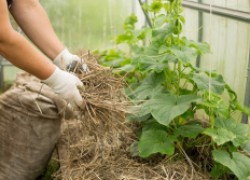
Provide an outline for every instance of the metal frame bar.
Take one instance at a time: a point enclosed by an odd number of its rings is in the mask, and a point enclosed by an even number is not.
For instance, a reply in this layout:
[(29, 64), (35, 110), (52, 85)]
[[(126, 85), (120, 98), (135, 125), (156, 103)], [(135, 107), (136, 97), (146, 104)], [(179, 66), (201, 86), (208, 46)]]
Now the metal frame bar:
[[(224, 16), (230, 18), (235, 19), (246, 22), (250, 23), (250, 12), (246, 12), (237, 10), (231, 9), (226, 8), (217, 6), (213, 6), (212, 12), (214, 13), (212, 14), (218, 14), (216, 15)], [(208, 4), (197, 2), (193, 2), (189, 0), (183, 0), (183, 6), (189, 8), (199, 10), (199, 11), (210, 12), (210, 5)]]
[[(143, 6), (143, 4), (142, 0), (138, 0), (139, 3), (145, 17), (146, 21), (146, 22), (150, 28), (151, 26), (152, 28), (152, 23), (148, 14), (144, 9), (142, 6)], [(149, 3), (147, 2), (149, 1), (145, 0), (145, 3)]]
[(1, 55), (0, 57), (0, 89), (4, 88), (4, 67), (8, 66), (12, 66), (14, 65), (4, 59)]
[[(198, 12), (198, 30), (199, 28), (198, 35), (198, 42), (202, 42), (203, 38), (203, 32), (204, 32), (202, 27), (203, 27), (204, 22), (203, 21), (203, 12), (199, 11)], [(200, 67), (201, 60), (201, 56), (199, 55), (196, 60), (196, 67)], [(202, 0), (198, 0), (198, 3), (202, 3)]]
[(1, 90), (4, 86), (4, 68), (2, 63), (3, 61), (3, 59), (0, 55), (0, 88)]

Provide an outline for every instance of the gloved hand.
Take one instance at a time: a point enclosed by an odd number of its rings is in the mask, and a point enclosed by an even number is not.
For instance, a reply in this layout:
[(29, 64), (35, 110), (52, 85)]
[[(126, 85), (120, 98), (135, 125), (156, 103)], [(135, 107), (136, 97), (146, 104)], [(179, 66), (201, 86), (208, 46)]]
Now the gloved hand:
[(75, 76), (56, 67), (55, 71), (54, 71), (50, 77), (42, 81), (54, 90), (54, 92), (61, 96), (61, 97), (71, 104), (71, 106), (75, 109), (78, 107), (82, 107), (83, 105), (83, 100), (78, 89), (78, 87), (83, 87), (83, 85), (81, 81)]
[(80, 70), (84, 72), (88, 72), (89, 70), (87, 64), (84, 63), (84, 60), (79, 57), (79, 56), (71, 54), (66, 47), (62, 52), (61, 51), (54, 60), (53, 59), (54, 64), (63, 70), (69, 71), (73, 71), (78, 64), (80, 64)]

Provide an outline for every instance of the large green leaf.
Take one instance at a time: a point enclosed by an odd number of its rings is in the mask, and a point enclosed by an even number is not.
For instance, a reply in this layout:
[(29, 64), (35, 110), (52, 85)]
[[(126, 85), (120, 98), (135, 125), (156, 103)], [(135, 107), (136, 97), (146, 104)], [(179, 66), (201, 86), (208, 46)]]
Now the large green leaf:
[(163, 83), (165, 80), (165, 78), (164, 73), (150, 73), (143, 81), (134, 91), (135, 99), (143, 100), (149, 97), (155, 96), (155, 95), (160, 93), (164, 90)]
[(132, 72), (136, 69), (135, 68), (133, 65), (129, 64), (125, 65), (119, 68), (114, 69), (113, 72), (128, 72), (126, 73)]
[(220, 150), (215, 150), (211, 153), (213, 154), (213, 159), (217, 162), (225, 166), (231, 170), (238, 178), (240, 180), (250, 180), (250, 159), (246, 156), (242, 154), (237, 152), (233, 152), (231, 157), (230, 154), (228, 152)]
[(137, 16), (134, 14), (132, 14), (126, 18), (124, 22), (124, 25), (126, 29), (126, 25), (131, 25), (133, 28), (138, 20)]
[(159, 50), (159, 49), (161, 45), (159, 43), (153, 42), (148, 45), (149, 46), (144, 47), (144, 50), (142, 55), (145, 56), (155, 56), (160, 55), (158, 54)]
[(128, 32), (127, 33), (119, 35), (118, 37), (117, 35), (116, 42), (117, 44), (121, 44), (120, 43), (132, 41), (134, 38), (133, 34)]
[(199, 54), (205, 54), (210, 52), (210, 47), (208, 43), (204, 42), (200, 43), (202, 42), (197, 42), (191, 41), (190, 44), (190, 46), (196, 48), (196, 50), (197, 50)]
[(161, 14), (157, 16), (156, 17), (154, 21), (155, 28), (156, 27), (162, 27), (164, 24), (165, 26), (165, 24), (167, 20), (167, 19), (166, 15), (162, 14)]
[(151, 70), (157, 72), (162, 72), (167, 66), (168, 68), (168, 61), (174, 61), (175, 59), (175, 57), (173, 55), (169, 54), (164, 54), (166, 55), (160, 55), (156, 57), (154, 56), (140, 56), (138, 60), (139, 64), (140, 64), (140, 68), (141, 70), (145, 70), (149, 71)]
[(134, 108), (136, 109), (132, 112), (136, 112), (132, 114), (129, 117), (131, 120), (141, 122), (147, 121), (150, 117), (151, 119), (152, 114), (151, 116), (151, 110), (148, 103), (149, 101), (150, 100), (145, 100), (147, 101), (143, 102), (140, 104), (137, 103), (138, 105), (139, 106)]
[[(152, 29), (150, 28), (145, 28), (143, 29), (138, 29), (134, 30), (135, 33), (138, 40), (148, 40), (152, 38)], [(143, 51), (145, 47), (144, 46), (140, 47), (142, 48)], [(134, 52), (133, 49), (134, 48), (133, 45), (131, 50)]]
[(167, 127), (163, 125), (158, 123), (155, 119), (151, 117), (152, 118), (150, 118), (146, 121), (142, 123), (143, 125), (143, 131), (145, 132), (149, 130), (151, 131), (152, 130), (158, 131), (159, 130), (167, 131), (168, 128)]
[(243, 145), (243, 148), (246, 152), (250, 153), (250, 140), (248, 141)]
[(187, 124), (189, 125), (184, 125), (179, 127), (179, 128), (175, 130), (175, 135), (178, 135), (176, 136), (180, 135), (184, 137), (192, 138), (196, 138), (204, 129), (200, 124)]
[(216, 119), (215, 124), (215, 126), (219, 128), (223, 128), (235, 134), (236, 138), (231, 139), (232, 143), (237, 147), (241, 145), (244, 145), (249, 139), (249, 125), (240, 123), (233, 119), (229, 119), (225, 120), (221, 119)]
[(138, 145), (139, 155), (142, 157), (147, 157), (153, 154), (158, 153), (170, 155), (174, 154), (175, 148), (174, 144), (174, 140), (170, 137), (168, 137), (167, 132), (161, 129), (153, 128), (143, 128), (142, 134)]
[(204, 74), (195, 74), (193, 78), (193, 80), (197, 85), (200, 90), (209, 90), (209, 87), (211, 91), (218, 94), (222, 94), (224, 90), (225, 86), (225, 83), (222, 76), (221, 75), (217, 75), (219, 76), (208, 78), (210, 77)]
[(216, 117), (230, 117), (231, 115), (231, 111), (228, 106), (228, 103), (225, 102), (221, 97), (221, 96), (214, 93), (210, 93), (207, 91), (208, 92), (204, 92), (203, 100), (201, 104), (200, 104), (203, 109), (206, 109), (208, 111), (210, 109), (214, 109), (213, 113), (214, 113)]
[(214, 161), (212, 169), (210, 173), (214, 180), (219, 180), (221, 176), (222, 178), (223, 176), (223, 175), (227, 174), (229, 170), (228, 169), (228, 168), (221, 164), (215, 161)]
[(213, 140), (217, 145), (221, 145), (227, 142), (231, 141), (231, 140), (236, 138), (236, 135), (234, 133), (223, 128), (213, 129), (214, 128), (210, 128), (206, 129), (203, 133), (211, 137)]
[(163, 27), (153, 29), (152, 33), (152, 37), (154, 41), (157, 41), (164, 42), (167, 36), (168, 37), (170, 35), (172, 35), (174, 28), (175, 27), (171, 24), (166, 24), (168, 25), (164, 25)]
[(187, 95), (179, 96), (168, 94), (161, 94), (154, 97), (148, 102), (147, 107), (150, 108), (151, 112), (151, 113), (156, 120), (161, 124), (168, 126), (171, 121), (176, 117), (182, 114), (187, 111), (190, 107), (192, 102), (197, 102), (195, 101), (199, 100), (199, 97), (194, 95)]
[(197, 54), (195, 49), (193, 48), (187, 47), (182, 48), (184, 49), (172, 48), (171, 50), (172, 52), (177, 58), (178, 59), (181, 61), (186, 62), (194, 61), (197, 57)]
[(249, 139), (248, 132), (249, 134), (249, 126), (245, 124), (242, 124), (232, 119), (225, 119), (227, 120), (220, 119), (216, 119), (215, 122), (215, 126), (212, 130), (212, 128), (205, 129), (204, 134), (211, 136), (214, 141), (219, 145), (221, 145), (227, 142), (232, 142), (235, 147), (243, 146)]
[(156, 13), (160, 11), (163, 5), (161, 1), (153, 1), (150, 5), (150, 10), (155, 13)]

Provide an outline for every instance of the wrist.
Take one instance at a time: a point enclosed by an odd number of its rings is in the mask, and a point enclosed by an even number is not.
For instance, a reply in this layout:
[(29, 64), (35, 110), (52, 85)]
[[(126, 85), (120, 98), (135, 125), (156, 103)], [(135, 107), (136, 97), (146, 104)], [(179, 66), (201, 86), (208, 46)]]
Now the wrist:
[(43, 68), (40, 68), (37, 72), (36, 70), (36, 75), (34, 72), (34, 75), (38, 77), (38, 78), (42, 80), (47, 79), (53, 74), (56, 69), (56, 66), (50, 62), (46, 65), (48, 66), (43, 66)]
[(47, 78), (42, 80), (43, 82), (49, 86), (53, 86), (58, 80), (58, 78), (59, 78), (61, 73), (60, 72), (61, 70), (57, 67), (55, 65), (54, 70)]
[(61, 62), (61, 61), (65, 61), (66, 57), (71, 56), (71, 54), (67, 48), (64, 48), (63, 50), (59, 52), (59, 53), (53, 60), (54, 64), (57, 64)]
[(75, 55), (71, 54), (67, 48), (64, 48), (56, 57), (53, 61), (54, 64), (61, 69), (66, 70), (69, 65), (74, 61), (77, 60), (75, 61), (79, 61), (78, 57)]

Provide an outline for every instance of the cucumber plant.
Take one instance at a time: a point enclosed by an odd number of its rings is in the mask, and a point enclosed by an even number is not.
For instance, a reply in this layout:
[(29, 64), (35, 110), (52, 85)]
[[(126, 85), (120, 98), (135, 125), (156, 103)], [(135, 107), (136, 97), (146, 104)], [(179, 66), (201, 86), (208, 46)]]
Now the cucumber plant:
[[(137, 147), (137, 154), (141, 157), (146, 158), (156, 154), (173, 155), (178, 148), (182, 148), (186, 151), (194, 152), (194, 149), (201, 146), (206, 146), (210, 153), (212, 161), (212, 166), (208, 168), (211, 172), (214, 179), (228, 176), (232, 174), (238, 178), (244, 180), (250, 178), (250, 165), (249, 150), (250, 145), (249, 126), (241, 123), (236, 120), (233, 115), (236, 111), (249, 114), (249, 110), (241, 105), (237, 99), (237, 95), (228, 84), (224, 81), (223, 76), (214, 71), (205, 70), (194, 66), (197, 57), (210, 52), (209, 44), (192, 41), (182, 35), (182, 29), (185, 19), (182, 15), (182, 0), (155, 0), (150, 4), (143, 4), (142, 7), (147, 14), (153, 27), (143, 27), (139, 29), (134, 28), (138, 18), (134, 15), (129, 16), (124, 23), (124, 33), (116, 37), (116, 43), (127, 46), (126, 50), (115, 48), (107, 50), (101, 53), (101, 60), (103, 64), (113, 67), (115, 71), (121, 74), (126, 74), (126, 79), (128, 83), (127, 94), (140, 108), (137, 113), (130, 116), (130, 119), (141, 123), (142, 127)], [(199, 115), (201, 111), (202, 116)]]

